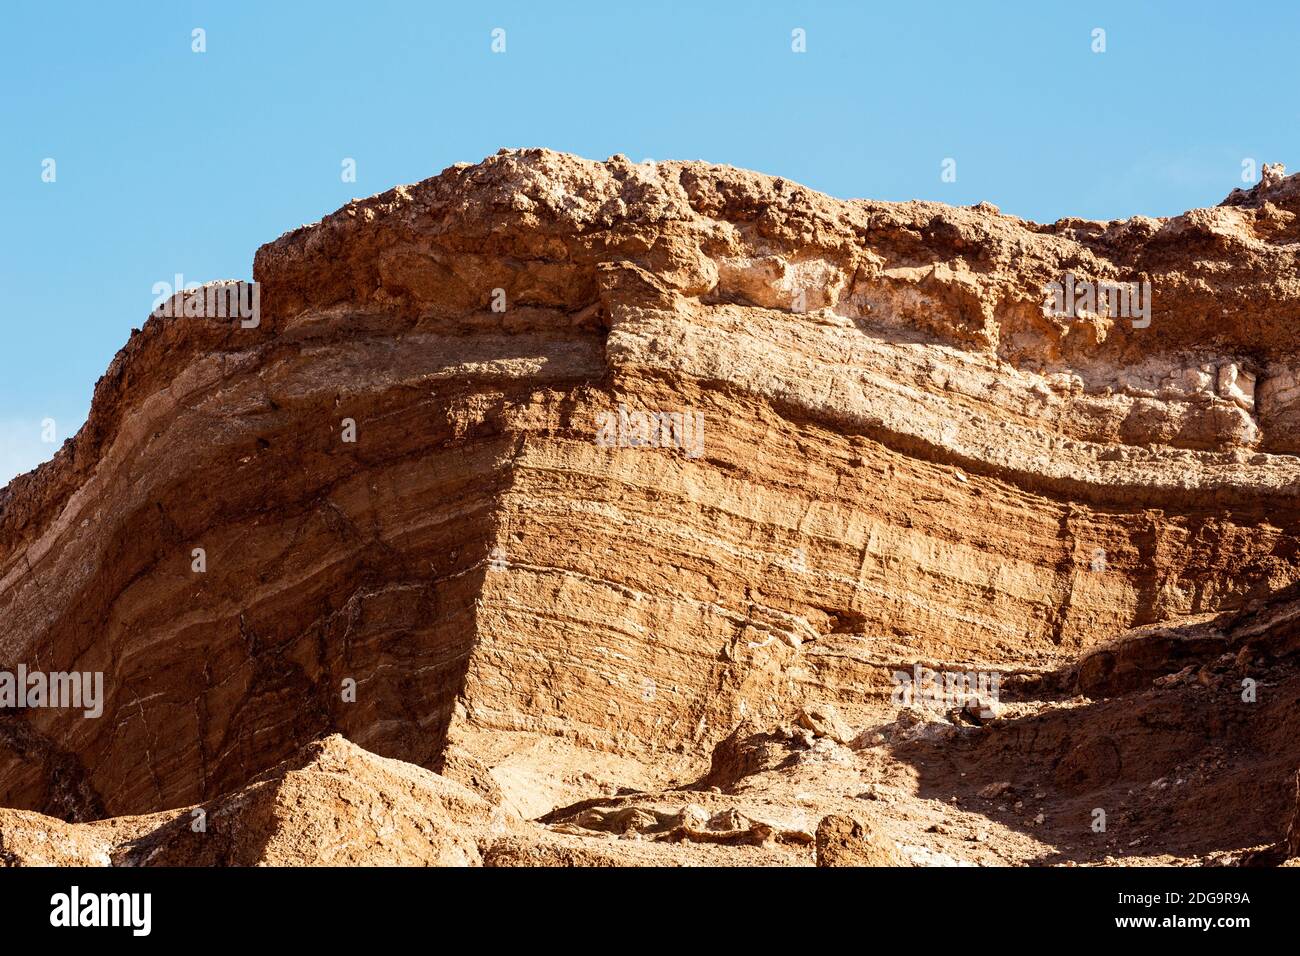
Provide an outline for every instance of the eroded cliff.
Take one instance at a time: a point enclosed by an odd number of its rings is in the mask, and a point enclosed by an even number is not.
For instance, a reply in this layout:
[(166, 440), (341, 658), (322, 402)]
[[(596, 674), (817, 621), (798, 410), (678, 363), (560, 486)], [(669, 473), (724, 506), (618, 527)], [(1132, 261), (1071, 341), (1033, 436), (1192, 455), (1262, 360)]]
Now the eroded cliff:
[[(784, 180), (702, 163), (600, 161), (517, 150), (358, 202), (259, 249), (253, 267), (263, 306), (258, 326), (205, 318), (149, 319), (99, 381), (89, 422), (51, 461), (0, 493), (0, 666), (105, 673), (102, 717), (49, 708), (0, 712), (0, 805), (80, 821), (179, 809), (230, 793), (334, 731), (371, 752), (442, 772), (566, 839), (628, 829), (693, 843), (775, 846), (807, 858), (821, 815), (876, 813), (904, 854), (1019, 861), (1149, 855), (1198, 856), (1281, 841), (1295, 801), (1292, 718), (1300, 693), (1284, 625), (1300, 564), (1300, 322), (1300, 179), (1269, 172), (1257, 188), (1175, 218), (1035, 225), (992, 208), (834, 200)], [(895, 674), (916, 667), (1000, 675), (1004, 713), (976, 727), (894, 706)], [(1044, 307), (1045, 289), (1064, 280), (1149, 283), (1147, 319)], [(1000, 839), (917, 849), (940, 804), (954, 803)], [(670, 806), (616, 796), (695, 784), (714, 805), (694, 824)], [(1202, 790), (1131, 806), (1133, 791), (1194, 776)], [(1226, 799), (1244, 808), (1227, 829), (1183, 818)], [(1127, 822), (1123, 839), (1089, 829), (1096, 806)], [(1174, 819), (1185, 832), (1175, 844), (1142, 847)], [(807, 715), (829, 707), (842, 733)], [(1245, 679), (1265, 687), (1253, 702), (1240, 699)], [(1247, 639), (1252, 614), (1273, 622)]]

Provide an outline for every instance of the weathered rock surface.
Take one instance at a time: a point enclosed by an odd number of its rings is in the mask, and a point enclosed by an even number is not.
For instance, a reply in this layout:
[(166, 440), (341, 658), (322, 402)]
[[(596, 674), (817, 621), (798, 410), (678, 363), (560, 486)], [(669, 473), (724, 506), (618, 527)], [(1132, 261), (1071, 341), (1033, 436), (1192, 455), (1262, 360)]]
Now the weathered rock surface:
[(840, 815), (832, 815), (825, 818), (819, 823), (816, 833), (816, 858), (818, 867), (872, 867), (901, 865), (894, 847), (874, 834), (870, 827), (851, 817)]
[(234, 866), (481, 865), (476, 838), (496, 838), (519, 828), (519, 823), (456, 783), (412, 765), (372, 755), (334, 734), (315, 743), (239, 790), (203, 806), (83, 824), (68, 824), (29, 812), (0, 810), (0, 861), (9, 865)]
[[(909, 863), (1188, 858), (1283, 841), (1294, 808), (1295, 598), (1285, 589), (1300, 579), (1300, 178), (1274, 176), (1222, 204), (1171, 218), (1043, 225), (993, 209), (833, 200), (780, 179), (699, 163), (597, 163), (540, 150), (503, 153), (385, 193), (285, 235), (257, 252), (253, 277), (262, 284), (260, 325), (202, 318), (148, 319), (98, 383), (88, 424), (52, 460), (0, 491), (0, 668), (103, 671), (105, 712), (97, 720), (59, 709), (0, 711), (0, 803), (7, 851), (20, 861), (122, 854), (105, 818), (171, 813), (149, 834), (161, 858), (209, 862), (812, 862), (815, 821), (834, 814), (862, 819), (904, 848)], [(395, 771), (346, 799), (339, 774), (256, 780), (323, 736), (444, 773), (487, 807), (532, 822), (492, 846), (441, 828), (441, 777), (415, 785)], [(997, 672), (1004, 682), (997, 718), (955, 725), (932, 707), (898, 711), (894, 674), (919, 663), (939, 671)], [(195, 843), (182, 809), (244, 793), (238, 818), (261, 833), (287, 834), (284, 806), (325, 805), (369, 815), (376, 793), (401, 790), (412, 806), (394, 829), (331, 814), (301, 819), (292, 836)], [(1044, 288), (1070, 274), (1090, 281), (1150, 281), (1150, 325), (1087, 311), (1063, 318), (1043, 308)], [(704, 820), (680, 819), (682, 786), (717, 799)], [(89, 828), (47, 827), (61, 847), (44, 853), (32, 811)], [(667, 429), (629, 435), (644, 412), (678, 415)], [(978, 791), (999, 780), (1014, 781), (1020, 800), (988, 801)], [(1089, 824), (1100, 806), (1124, 826), (1098, 835)], [(351, 840), (371, 824), (398, 848)]]

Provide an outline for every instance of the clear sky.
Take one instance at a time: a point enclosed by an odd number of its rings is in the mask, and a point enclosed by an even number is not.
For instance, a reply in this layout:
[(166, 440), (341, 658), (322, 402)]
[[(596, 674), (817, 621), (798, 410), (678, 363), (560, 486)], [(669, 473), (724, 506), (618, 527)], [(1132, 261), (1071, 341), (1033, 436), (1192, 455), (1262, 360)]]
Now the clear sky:
[[(189, 281), (250, 277), (255, 247), (344, 203), (510, 147), (544, 146), (593, 158), (703, 159), (782, 175), (838, 197), (995, 203), (1006, 212), (1046, 222), (1069, 214), (1097, 218), (1171, 214), (1217, 202), (1241, 182), (1243, 159), (1300, 164), (1295, 86), (1300, 46), (1300, 5), (1185, 2), (758, 2), (389, 2), (362, 0), (188, 2), (4, 0), (0, 25), (0, 483), (50, 457), (58, 445), (41, 442), (41, 421), (52, 417), (59, 443), (84, 422), (95, 381), (152, 307), (152, 285), (181, 273)], [(344, 158), (356, 160), (356, 183), (341, 181)], [(192, 52), (194, 28), (206, 30), (206, 53)], [(505, 29), (505, 53), (491, 51), (494, 28)], [(806, 53), (791, 50), (794, 29), (806, 31)], [(946, 158), (956, 159), (956, 182), (940, 178)], [(1095, 28), (1105, 29), (1105, 53), (1093, 52)], [(43, 181), (46, 159), (54, 159), (54, 182)]]

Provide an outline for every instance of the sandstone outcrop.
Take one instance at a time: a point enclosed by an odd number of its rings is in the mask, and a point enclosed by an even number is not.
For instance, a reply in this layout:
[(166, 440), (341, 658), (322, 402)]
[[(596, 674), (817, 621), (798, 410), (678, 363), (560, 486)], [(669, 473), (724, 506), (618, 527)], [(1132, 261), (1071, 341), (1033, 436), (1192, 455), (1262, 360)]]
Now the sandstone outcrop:
[(10, 865), (149, 866), (234, 866), (482, 865), (476, 838), (504, 836), (518, 827), (511, 818), (461, 786), (413, 765), (377, 757), (334, 735), (313, 744), (235, 792), (204, 805), (140, 816), (71, 825), (29, 812), (0, 810), (0, 861)]
[[(386, 862), (452, 863), (814, 862), (817, 821), (838, 815), (868, 826), (910, 863), (1203, 859), (1287, 840), (1299, 754), (1292, 585), (1300, 581), (1300, 177), (1270, 176), (1218, 206), (1167, 219), (1035, 224), (980, 206), (834, 200), (781, 179), (700, 163), (592, 162), (542, 150), (510, 151), (350, 205), (257, 251), (261, 321), (150, 317), (100, 379), (88, 423), (51, 461), (0, 491), (0, 668), (104, 672), (103, 716), (58, 709), (0, 710), (1, 854), (20, 862), (130, 855), (213, 863)], [(999, 676), (1002, 702), (994, 718), (955, 722), (923, 701), (897, 706), (898, 676), (916, 669)], [(1057, 315), (1044, 291), (1067, 276), (1094, 283), (1150, 283), (1149, 320), (1088, 308)], [(194, 841), (183, 814), (235, 798), (249, 838)], [(316, 801), (365, 816), (391, 788), (413, 801), (392, 826), (323, 811), (285, 830), (283, 807)], [(333, 733), (408, 770), (324, 751), (302, 770), (273, 770)], [(321, 769), (332, 760), (386, 768), (345, 800), (350, 772)], [(145, 816), (153, 829), (122, 843), (106, 821)], [(508, 820), (509, 832), (485, 835), (445, 816)], [(1011, 796), (978, 796), (1005, 780)]]

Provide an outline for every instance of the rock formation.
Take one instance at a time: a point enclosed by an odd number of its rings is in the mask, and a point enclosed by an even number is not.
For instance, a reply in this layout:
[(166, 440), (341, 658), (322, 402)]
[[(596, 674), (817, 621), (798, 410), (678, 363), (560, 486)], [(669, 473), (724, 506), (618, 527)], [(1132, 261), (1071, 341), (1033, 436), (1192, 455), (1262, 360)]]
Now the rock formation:
[[(0, 669), (104, 673), (102, 716), (65, 708), (0, 709), (0, 862), (555, 864), (815, 863), (819, 857), (918, 864), (1222, 861), (1292, 841), (1300, 750), (1300, 639), (1300, 180), (1274, 168), (1257, 187), (1175, 218), (1035, 224), (980, 206), (834, 200), (784, 180), (702, 163), (601, 161), (516, 150), (357, 202), (256, 252), (261, 320), (151, 316), (99, 380), (87, 425), (46, 464), (0, 491)], [(997, 678), (997, 692), (953, 709), (902, 679), (932, 672)]]

